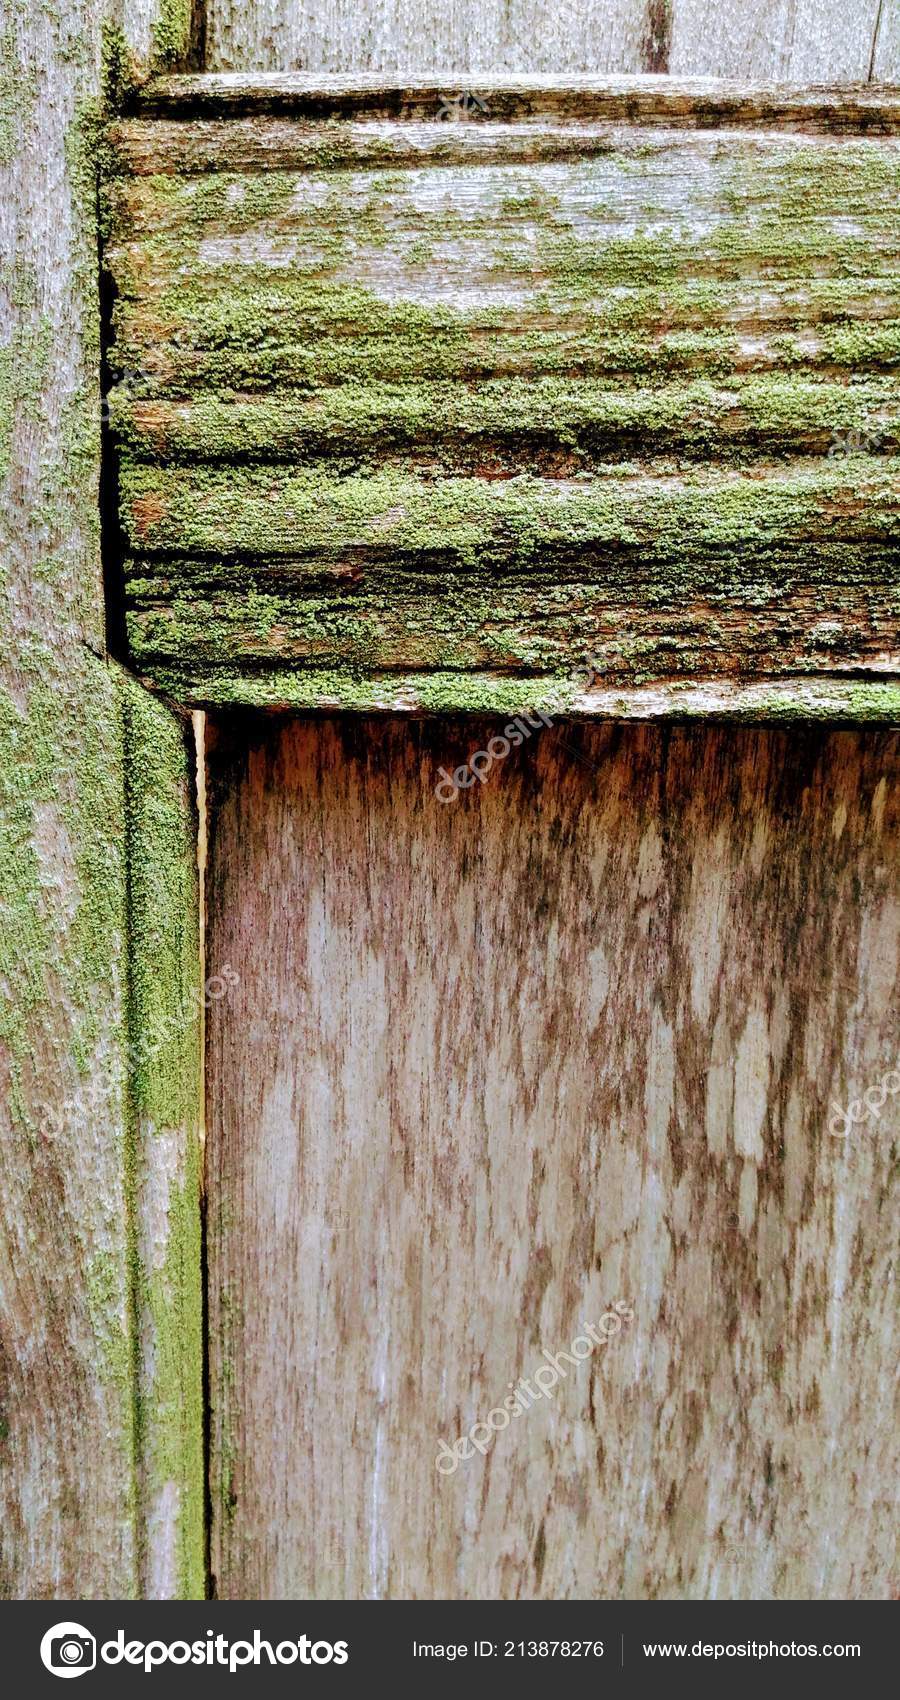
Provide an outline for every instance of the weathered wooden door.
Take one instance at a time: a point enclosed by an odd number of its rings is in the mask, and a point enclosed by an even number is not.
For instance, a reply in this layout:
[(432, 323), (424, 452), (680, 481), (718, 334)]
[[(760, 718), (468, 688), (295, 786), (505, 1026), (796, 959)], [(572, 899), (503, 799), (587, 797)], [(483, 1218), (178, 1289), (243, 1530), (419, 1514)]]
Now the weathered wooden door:
[[(0, 1022), (5, 1144), (0, 1203), (0, 1596), (43, 1598), (885, 1597), (898, 1588), (892, 1539), (898, 1025), (897, 598), (899, 12), (883, 0), (606, 0), (296, 5), (277, 0), (66, 0), (52, 12), (14, 5), (1, 40), (4, 257), (0, 302), (4, 503)], [(204, 938), (189, 713), (207, 716), (200, 771), (210, 799)]]

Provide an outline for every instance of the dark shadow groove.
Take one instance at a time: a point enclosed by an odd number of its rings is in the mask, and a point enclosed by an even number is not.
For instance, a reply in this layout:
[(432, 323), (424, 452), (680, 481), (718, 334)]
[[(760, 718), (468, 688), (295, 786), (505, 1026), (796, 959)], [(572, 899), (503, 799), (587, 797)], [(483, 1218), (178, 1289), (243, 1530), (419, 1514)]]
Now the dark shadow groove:
[(117, 292), (115, 282), (104, 261), (101, 210), (99, 203), (101, 187), (98, 183), (98, 256), (100, 328), (100, 379), (101, 409), (99, 493), (100, 542), (107, 652), (122, 663), (127, 661), (126, 606), (124, 583), (125, 540), (120, 521), (120, 469), (118, 449), (109, 419), (109, 396), (113, 381), (108, 358), (113, 339), (112, 324)]
[(669, 70), (672, 40), (672, 0), (648, 0), (645, 32), (641, 45), (641, 69), (644, 73), (657, 74), (667, 74)]
[(871, 84), (874, 80), (875, 64), (877, 51), (880, 35), (883, 14), (884, 0), (879, 1), (873, 35), (868, 74), (868, 80)]
[(206, 46), (207, 28), (206, 5), (205, 0), (193, 0), (192, 12), (190, 48), (188, 64), (186, 68), (199, 73), (206, 69)]

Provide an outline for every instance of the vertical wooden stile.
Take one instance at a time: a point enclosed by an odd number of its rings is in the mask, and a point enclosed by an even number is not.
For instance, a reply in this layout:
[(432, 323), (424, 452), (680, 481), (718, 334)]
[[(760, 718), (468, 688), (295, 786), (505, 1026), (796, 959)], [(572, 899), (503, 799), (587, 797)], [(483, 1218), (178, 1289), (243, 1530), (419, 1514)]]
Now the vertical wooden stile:
[[(96, 151), (103, 117), (102, 61), (129, 53), (135, 73), (155, 55), (175, 15), (170, 5), (127, 4), (122, 36), (100, 0), (67, 0), (52, 9), (10, 0), (0, 46), (3, 91), (0, 133), (0, 451), (2, 554), (0, 688), (0, 1597), (73, 1600), (203, 1592), (199, 1405), (189, 1386), (200, 1374), (195, 1152), (198, 1044), (182, 1021), (190, 991), (197, 991), (196, 898), (187, 757), (181, 722), (132, 683), (108, 657), (100, 536), (101, 373)], [(134, 1074), (135, 1028), (151, 1018), (171, 1022), (162, 1075)], [(160, 59), (174, 63), (173, 36)]]

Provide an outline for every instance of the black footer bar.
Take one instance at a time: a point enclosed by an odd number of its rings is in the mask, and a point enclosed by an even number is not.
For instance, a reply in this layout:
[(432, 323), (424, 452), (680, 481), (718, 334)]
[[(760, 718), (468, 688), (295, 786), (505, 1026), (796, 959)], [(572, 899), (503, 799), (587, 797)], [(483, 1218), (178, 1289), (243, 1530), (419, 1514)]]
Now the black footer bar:
[(80, 1698), (138, 1690), (165, 1700), (184, 1694), (284, 1691), (300, 1682), (322, 1691), (357, 1691), (361, 1679), (419, 1677), (428, 1691), (464, 1687), (465, 1694), (494, 1692), (498, 1684), (527, 1670), (577, 1693), (645, 1691), (656, 1675), (667, 1684), (677, 1672), (700, 1694), (741, 1673), (770, 1691), (795, 1687), (798, 1675), (892, 1678), (897, 1621), (888, 1602), (727, 1602), (667, 1601), (488, 1602), (70, 1603), (9, 1602), (2, 1607), (5, 1673), (19, 1679), (25, 1694), (62, 1694), (57, 1682), (81, 1679)]

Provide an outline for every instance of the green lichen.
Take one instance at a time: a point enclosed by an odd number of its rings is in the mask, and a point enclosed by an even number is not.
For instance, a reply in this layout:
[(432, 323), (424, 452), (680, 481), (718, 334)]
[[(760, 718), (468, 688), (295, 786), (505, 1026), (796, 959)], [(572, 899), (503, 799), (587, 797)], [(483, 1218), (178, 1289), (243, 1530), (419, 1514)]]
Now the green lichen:
[(865, 663), (895, 640), (900, 230), (897, 159), (877, 143), (752, 139), (712, 149), (687, 198), (660, 143), (611, 149), (548, 171), (531, 161), (480, 165), (477, 202), (441, 169), (428, 184), (402, 160), (385, 172), (360, 158), (344, 129), (327, 164), (259, 172), (120, 179), (113, 262), (119, 287), (113, 369), (133, 373), (111, 402), (121, 457), (131, 653), (157, 678), (256, 694), (280, 662), (291, 702), (315, 706), (317, 688), (349, 706), (371, 701), (371, 679), (397, 669), (424, 690), (445, 675), (451, 703), (464, 701), (472, 675), (567, 679), (580, 646), (603, 643), (610, 675), (632, 686), (728, 670), (742, 676)]
[[(115, 184), (119, 217), (127, 217), (132, 234), (160, 235), (168, 231), (177, 232), (179, 245), (190, 244), (226, 226), (229, 235), (237, 235), (265, 222), (266, 234), (277, 233), (280, 221), (302, 191), (303, 179), (290, 172), (272, 170), (256, 174), (217, 174), (188, 180), (163, 174)], [(170, 252), (168, 243), (162, 243), (159, 252)]]
[(870, 720), (880, 723), (900, 724), (900, 683), (887, 681), (882, 683), (878, 682), (855, 683), (848, 688), (846, 699), (848, 712), (854, 721), (863, 722)]
[(40, 312), (35, 303), (34, 312), (17, 316), (10, 339), (0, 350), (0, 480), (6, 481), (11, 471), (14, 433), (19, 424), (40, 425), (48, 386), (48, 375), (54, 351), (55, 326), (49, 314)]
[[(65, 654), (35, 637), (16, 634), (15, 659), (3, 653), (5, 683), (0, 695), (0, 1029), (8, 1163), (23, 1185), (51, 1189), (60, 1245), (69, 1225), (66, 1178), (72, 1172), (79, 1213), (70, 1222), (71, 1340), (80, 1339), (84, 1312), (95, 1340), (96, 1410), (121, 1471), (120, 1514), (125, 1525), (134, 1519), (132, 1366), (127, 1259), (122, 1239), (122, 1180), (126, 1170), (122, 990), (125, 918), (124, 902), (122, 756), (117, 694), (107, 667), (79, 645)], [(124, 1555), (113, 1584), (126, 1597), (135, 1580)], [(84, 1193), (83, 1142), (91, 1145), (90, 1179), (97, 1184)], [(62, 1376), (71, 1368), (70, 1340), (62, 1340), (58, 1369)], [(77, 1499), (70, 1515), (85, 1515)], [(31, 1256), (42, 1242), (36, 1232)]]
[[(56, 1024), (55, 1010), (63, 988), (70, 1021), (68, 1049), (73, 1069), (72, 1087), (95, 1066), (115, 1003), (122, 932), (122, 866), (118, 847), (122, 834), (121, 757), (117, 746), (115, 704), (102, 666), (86, 655), (61, 684), (56, 654), (34, 641), (18, 649), (24, 677), (17, 695), (0, 694), (0, 990), (0, 1030), (11, 1068), (10, 1111), (27, 1125), (27, 1097), (19, 1088), (35, 1052), (45, 1048)], [(42, 852), (43, 834), (53, 840), (60, 862)], [(83, 713), (86, 700), (94, 705), (91, 717)], [(42, 1028), (49, 1036), (43, 1045), (37, 1037)]]
[(121, 1259), (109, 1253), (95, 1253), (87, 1258), (84, 1272), (85, 1290), (91, 1324), (107, 1379), (119, 1386), (126, 1400), (132, 1398), (132, 1343), (130, 1333), (130, 1319), (124, 1302)]
[[(30, 253), (31, 229), (25, 203), (14, 252), (5, 257), (2, 284), (13, 311), (11, 333), (0, 360), (0, 468), (6, 490), (0, 652), (0, 1040), (10, 1164), (24, 1186), (52, 1188), (54, 1232), (62, 1245), (72, 1199), (80, 1206), (71, 1226), (72, 1259), (48, 1276), (59, 1285), (64, 1266), (72, 1287), (55, 1325), (61, 1329), (59, 1374), (70, 1373), (70, 1350), (88, 1321), (97, 1351), (76, 1367), (96, 1413), (99, 1436), (121, 1474), (117, 1512), (122, 1529), (120, 1569), (110, 1560), (110, 1585), (127, 1597), (136, 1586), (127, 1537), (139, 1516), (138, 1453), (156, 1443), (143, 1405), (137, 1293), (140, 1285), (137, 1102), (151, 1085), (137, 1070), (130, 1084), (127, 1014), (128, 885), (147, 894), (149, 848), (143, 888), (126, 869), (125, 758), (120, 675), (104, 659), (104, 614), (99, 555), (100, 325), (97, 280), (97, 189), (107, 105), (124, 81), (122, 50), (104, 45), (106, 94), (96, 90), (98, 38), (90, 29), (76, 36), (52, 5), (37, 32), (45, 59), (20, 73), (8, 31), (0, 46), (6, 88), (0, 90), (0, 140), (8, 152), (28, 151), (37, 159), (50, 136), (49, 178), (64, 196), (53, 216), (65, 242), (49, 256), (67, 284), (63, 293), (47, 287), (45, 255)], [(190, 1208), (191, 1172), (186, 1170), (183, 1226), (176, 1217), (170, 1237), (174, 1266), (162, 1271), (166, 1288), (198, 1268), (199, 1210)], [(52, 126), (38, 127), (32, 83), (55, 77), (53, 111), (73, 114), (58, 149)], [(200, 1305), (184, 1302), (179, 1323), (192, 1370), (201, 1363), (195, 1337)], [(182, 1503), (185, 1528), (203, 1530), (194, 1488)], [(91, 1503), (73, 1491), (64, 1518), (91, 1517)], [(12, 67), (15, 126), (4, 125)], [(85, 1523), (63, 1535), (76, 1551)], [(196, 1403), (185, 1421), (198, 1421)], [(34, 1257), (42, 1241), (35, 1226)]]
[(453, 712), (486, 712), (509, 716), (531, 707), (560, 713), (575, 694), (575, 682), (554, 676), (541, 678), (501, 678), (488, 673), (460, 673), (445, 669), (426, 673), (366, 673), (336, 666), (294, 672), (278, 669), (249, 673), (221, 668), (199, 679), (182, 668), (161, 671), (172, 694), (224, 708), (236, 704), (273, 710), (305, 710), (332, 707), (349, 711), (387, 710), (406, 705), (430, 713)]
[(126, 533), (136, 553), (176, 552), (215, 560), (230, 555), (274, 561), (281, 557), (340, 567), (357, 551), (370, 558), (471, 568), (484, 565), (528, 571), (546, 554), (600, 547), (640, 547), (659, 557), (676, 560), (692, 552), (735, 543), (764, 552), (786, 541), (813, 552), (830, 536), (845, 543), (892, 543), (900, 497), (898, 456), (856, 458), (851, 467), (830, 459), (793, 462), (783, 473), (753, 480), (697, 469), (677, 481), (628, 478), (561, 482), (526, 475), (494, 481), (473, 476), (432, 480), (379, 465), (366, 474), (337, 476), (318, 465), (305, 469), (195, 467), (188, 470), (132, 465), (122, 472), (122, 512)]
[(762, 695), (743, 716), (771, 723), (797, 724), (813, 719), (823, 719), (834, 723), (863, 724), (869, 723), (887, 726), (900, 725), (900, 686), (896, 682), (875, 682), (830, 683), (819, 688), (818, 692), (786, 687), (769, 695)]
[[(111, 118), (122, 109), (137, 82), (136, 68), (133, 57), (123, 30), (109, 19), (104, 19), (101, 28), (100, 90), (98, 104), (100, 114), (106, 119)], [(103, 164), (108, 168), (112, 165), (112, 155), (106, 153)]]
[(755, 206), (763, 206), (767, 218), (797, 221), (838, 213), (850, 220), (878, 213), (896, 214), (900, 195), (900, 161), (895, 149), (865, 141), (831, 140), (812, 145), (797, 142), (750, 150), (729, 171), (724, 200), (739, 217)]
[[(365, 251), (347, 261), (328, 247), (339, 239), (313, 223), (307, 240), (297, 234), (281, 265), (262, 266), (255, 244), (243, 266), (215, 255), (203, 261), (196, 235), (187, 249), (177, 230), (143, 238), (144, 263), (134, 270), (131, 250), (115, 249), (115, 268), (120, 294), (115, 320), (114, 366), (148, 370), (148, 393), (194, 396), (205, 389), (253, 391), (392, 381), (494, 378), (509, 374), (586, 376), (605, 373), (657, 384), (687, 374), (727, 377), (755, 369), (867, 371), (895, 363), (900, 304), (895, 261), (882, 268), (871, 252), (846, 276), (809, 276), (765, 282), (761, 324), (748, 323), (747, 281), (740, 269), (732, 280), (675, 269), (662, 283), (649, 282), (642, 261), (633, 277), (620, 275), (586, 280), (583, 291), (555, 283), (529, 265), (521, 277), (508, 280), (522, 300), (508, 306), (491, 300), (487, 273), (484, 298), (467, 307), (414, 296), (383, 299), (374, 289), (343, 275), (348, 265), (365, 271)], [(394, 255), (398, 275), (415, 271), (408, 246)], [(420, 266), (423, 292), (433, 274), (433, 264)]]
[(7, 0), (5, 23), (0, 31), (0, 167), (11, 165), (21, 145), (21, 138), (32, 122), (39, 97), (39, 70), (32, 57), (21, 53), (25, 35), (21, 27), (28, 10), (22, 0)]
[(193, 15), (193, 0), (157, 0), (153, 34), (154, 59), (160, 68), (170, 70), (182, 67), (189, 57), (192, 39)]
[(205, 1554), (205, 1493), (203, 1375), (204, 1341), (202, 1319), (199, 1150), (195, 1137), (189, 1143), (184, 1185), (169, 1195), (166, 1254), (161, 1268), (139, 1267), (136, 1296), (152, 1350), (152, 1377), (141, 1389), (138, 1404), (138, 1439), (143, 1478), (142, 1493), (145, 1515), (155, 1491), (169, 1483), (176, 1484), (175, 1541), (177, 1560), (176, 1594), (179, 1599), (203, 1599), (206, 1593)]
[[(102, 646), (103, 612), (97, 541), (99, 434), (95, 173), (90, 155), (93, 32), (72, 35), (68, 21), (48, 7), (36, 32), (17, 3), (0, 55), (14, 117), (2, 135), (6, 156), (44, 162), (56, 194), (50, 255), (39, 245), (47, 209), (32, 219), (27, 193), (39, 180), (25, 168), (19, 220), (1, 278), (11, 320), (0, 368), (0, 475), (4, 479), (0, 718), (0, 1028), (8, 1162), (27, 1210), (29, 1186), (35, 1202), (30, 1257), (71, 1244), (49, 1282), (71, 1281), (63, 1315), (44, 1317), (51, 1334), (59, 1329), (59, 1376), (71, 1373), (76, 1344), (83, 1352), (86, 1321), (97, 1349), (87, 1354), (95, 1380), (88, 1402), (120, 1472), (121, 1558), (110, 1561), (109, 1582), (127, 1596), (135, 1583), (124, 1532), (134, 1520), (133, 1402), (122, 1188), (125, 1165), (123, 999), (124, 903), (122, 753), (118, 695), (109, 671), (87, 645)], [(70, 1525), (90, 1514), (91, 1497), (74, 1490), (61, 1514)], [(61, 1529), (60, 1553), (77, 1547), (83, 1527)], [(54, 1203), (49, 1232), (41, 1217), (43, 1188)], [(35, 94), (47, 84), (54, 97), (40, 109)], [(29, 39), (38, 47), (26, 65), (19, 58)], [(60, 141), (54, 126), (73, 114)], [(51, 286), (64, 274), (64, 292)]]
[(773, 374), (738, 377), (719, 385), (705, 379), (670, 385), (626, 388), (594, 378), (491, 378), (474, 387), (422, 381), (406, 384), (350, 383), (308, 394), (284, 393), (247, 400), (201, 396), (189, 406), (135, 398), (127, 388), (114, 395), (110, 415), (120, 446), (129, 457), (187, 464), (270, 460), (295, 464), (327, 458), (346, 472), (387, 460), (452, 473), (459, 470), (602, 474), (625, 457), (669, 456), (673, 475), (681, 458), (752, 463), (764, 449), (776, 457), (825, 452), (845, 439), (877, 434), (879, 451), (897, 445), (900, 397), (895, 379), (879, 377), (850, 384)]
[(605, 645), (608, 673), (638, 684), (679, 675), (820, 670), (828, 663), (859, 662), (896, 641), (899, 578), (897, 540), (900, 460), (889, 456), (799, 461), (763, 479), (683, 470), (679, 479), (619, 477), (567, 483), (532, 477), (431, 479), (379, 468), (353, 476), (317, 465), (305, 471), (253, 467), (181, 471), (132, 465), (122, 474), (123, 512), (138, 557), (128, 565), (129, 644), (141, 667), (271, 665), (276, 661), (304, 670), (343, 666), (359, 677), (387, 668), (565, 675), (584, 646)]
[[(178, 1597), (205, 1597), (200, 1151), (201, 1084), (198, 898), (190, 761), (183, 723), (129, 679), (122, 679), (127, 816), (129, 1013), (129, 1085), (132, 1189), (135, 1220), (134, 1269), (136, 1323), (143, 1347), (138, 1372), (137, 1443), (144, 1522), (160, 1490), (173, 1483), (177, 1492)], [(140, 1219), (146, 1222), (156, 1184), (150, 1179), (162, 1161), (175, 1164), (167, 1191), (163, 1245), (153, 1244), (148, 1267)]]
[(173, 1128), (196, 1124), (198, 1099), (198, 1057), (196, 983), (199, 959), (196, 874), (190, 778), (183, 724), (138, 687), (126, 680), (123, 686), (128, 814), (128, 861), (132, 1021), (134, 1032), (149, 1041), (159, 1040), (152, 1061), (132, 1068), (131, 1090), (137, 1113), (159, 1127)]
[[(179, 374), (191, 393), (199, 388), (252, 389), (422, 377), (467, 379), (503, 373), (615, 373), (657, 379), (687, 371), (724, 376), (750, 362), (861, 370), (893, 364), (897, 357), (897, 167), (875, 143), (785, 149), (770, 164), (769, 151), (697, 188), (706, 231), (672, 222), (666, 196), (643, 203), (636, 229), (627, 225), (634, 211), (623, 189), (623, 235), (610, 228), (619, 159), (570, 163), (566, 180), (577, 189), (578, 218), (560, 194), (535, 187), (536, 167), (485, 169), (478, 208), (468, 213), (451, 194), (423, 204), (414, 172), (392, 171), (387, 185), (373, 172), (218, 173), (210, 181), (156, 177), (122, 185), (115, 264), (120, 292), (116, 359), (139, 366), (142, 345), (163, 393), (178, 393)], [(738, 310), (751, 280), (770, 299), (776, 291), (786, 307), (759, 327), (765, 346), (749, 357)], [(465, 308), (433, 297), (435, 264), (476, 303)], [(853, 327), (868, 299), (891, 324)], [(816, 347), (804, 333), (819, 322), (836, 330)], [(239, 256), (239, 237), (250, 230), (262, 240)], [(382, 290), (365, 282), (373, 270), (387, 280)], [(806, 194), (806, 214), (798, 219), (794, 202)], [(269, 177), (278, 204), (266, 209)]]
[[(203, 1598), (202, 1313), (200, 1285), (199, 1064), (198, 972), (197, 903), (188, 765), (182, 728), (169, 712), (84, 650), (59, 678), (57, 657), (32, 645), (19, 651), (27, 671), (18, 700), (0, 695), (0, 1031), (8, 1071), (7, 1110), (34, 1147), (47, 1136), (64, 1156), (65, 1143), (93, 1121), (109, 1129), (127, 1201), (128, 1243), (117, 1251), (84, 1250), (83, 1286), (101, 1372), (120, 1405), (122, 1438), (133, 1431), (139, 1488), (126, 1490), (145, 1518), (155, 1492), (168, 1480), (178, 1484), (179, 1593)], [(147, 1143), (176, 1127), (183, 1130), (183, 1161), (169, 1201), (165, 1256), (159, 1269), (142, 1265), (139, 1220), (146, 1207)], [(48, 1132), (34, 1123), (35, 1059), (57, 1051), (65, 1043), (68, 1087), (59, 1068), (44, 1083), (51, 1118)], [(126, 936), (129, 986), (129, 1037), (120, 1029)]]
[[(337, 668), (301, 672), (281, 668), (252, 672), (222, 668), (200, 674), (183, 668), (161, 669), (160, 680), (175, 695), (213, 709), (250, 707), (271, 712), (322, 710), (424, 714), (494, 714), (505, 719), (533, 708), (553, 717), (571, 715), (584, 688), (585, 659), (568, 677), (500, 678), (493, 674), (452, 672), (359, 674)], [(738, 721), (750, 724), (802, 723), (812, 721), (840, 724), (900, 725), (900, 687), (895, 684), (797, 680), (786, 685), (732, 692), (726, 679), (719, 700), (711, 696), (709, 678), (700, 697), (691, 696), (696, 680), (688, 679), (653, 686), (648, 693), (638, 687), (621, 696), (608, 692), (595, 716), (602, 719), (652, 719)]]

